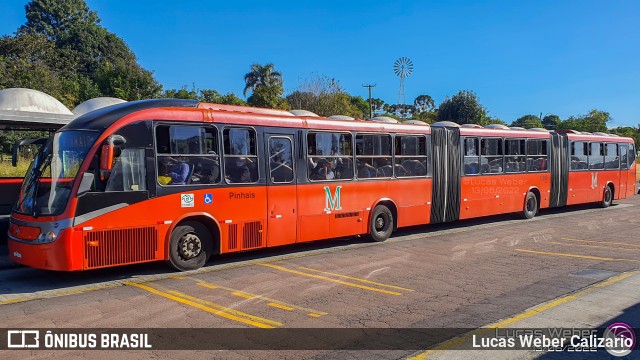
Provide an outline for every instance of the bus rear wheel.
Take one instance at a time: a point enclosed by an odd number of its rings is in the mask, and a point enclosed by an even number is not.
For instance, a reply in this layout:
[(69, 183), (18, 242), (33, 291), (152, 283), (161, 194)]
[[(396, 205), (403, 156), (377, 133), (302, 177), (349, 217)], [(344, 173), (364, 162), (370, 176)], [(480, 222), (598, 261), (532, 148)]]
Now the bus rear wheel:
[(182, 271), (194, 270), (203, 266), (209, 259), (213, 252), (213, 242), (212, 235), (202, 223), (194, 221), (190, 221), (179, 225), (173, 230), (170, 240), (169, 257), (169, 262), (170, 266), (177, 270)]
[(610, 186), (606, 186), (604, 190), (603, 197), (602, 201), (599, 203), (600, 207), (605, 208), (609, 207), (612, 204), (613, 200), (613, 193)]
[(522, 211), (521, 216), (525, 219), (532, 219), (537, 214), (538, 210), (538, 201), (536, 196), (533, 192), (529, 192), (526, 197), (525, 200), (523, 212)]
[(379, 205), (374, 208), (371, 217), (369, 236), (370, 240), (381, 242), (386, 240), (390, 237), (392, 232), (394, 228), (394, 223), (393, 214), (385, 205)]

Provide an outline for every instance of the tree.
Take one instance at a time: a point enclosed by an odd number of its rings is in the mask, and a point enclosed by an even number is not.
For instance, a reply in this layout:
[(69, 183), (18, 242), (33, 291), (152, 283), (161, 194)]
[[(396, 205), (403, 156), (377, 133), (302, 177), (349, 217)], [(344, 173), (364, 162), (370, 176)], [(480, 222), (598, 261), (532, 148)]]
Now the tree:
[(358, 115), (353, 117), (360, 118), (364, 118), (369, 116), (369, 102), (360, 96), (350, 96), (350, 102), (352, 106), (349, 110), (353, 110), (357, 109), (358, 111), (354, 114)]
[(247, 102), (243, 100), (233, 93), (228, 93), (224, 95), (220, 94), (218, 91), (210, 89), (202, 89), (198, 98), (198, 100), (209, 103), (224, 104), (240, 106), (247, 106)]
[(130, 101), (157, 97), (161, 93), (162, 87), (153, 77), (151, 73), (141, 67), (134, 61), (129, 61), (122, 59), (112, 63), (106, 61), (101, 63), (100, 67), (95, 75), (95, 81), (101, 93), (107, 96), (112, 96), (124, 99)]
[(462, 90), (450, 98), (447, 97), (440, 106), (438, 110), (438, 121), (452, 121), (461, 124), (473, 123), (474, 124), (480, 124), (486, 120), (487, 114), (486, 110), (479, 102), (477, 95), (472, 90)]
[(518, 127), (522, 127), (527, 129), (534, 128), (542, 128), (543, 126), (542, 122), (541, 122), (539, 117), (534, 115), (524, 115), (519, 118), (512, 123), (511, 126)]
[(382, 100), (378, 98), (372, 98), (373, 111), (374, 115), (374, 117), (377, 112), (382, 112), (384, 108), (385, 104), (386, 103)]
[(552, 114), (548, 114), (542, 119), (542, 123), (545, 128), (548, 129), (552, 130), (557, 128), (561, 121), (558, 115)]
[(198, 99), (198, 94), (195, 89), (189, 90), (188, 91), (187, 86), (184, 86), (180, 89), (167, 89), (161, 93), (160, 97), (165, 98), (186, 99), (190, 99), (194, 100)]
[(42, 91), (58, 99), (69, 108), (77, 104), (82, 92), (95, 94), (95, 87), (87, 82), (81, 82), (75, 71), (76, 61), (75, 53), (58, 50), (53, 43), (47, 40), (45, 36), (37, 34), (25, 34), (14, 36), (3, 36), (0, 40), (0, 88), (17, 87), (23, 87)]
[(610, 129), (611, 134), (616, 134), (622, 137), (628, 137), (633, 138), (636, 145), (640, 143), (640, 125), (636, 127), (623, 127), (623, 126)]
[(434, 123), (438, 121), (438, 113), (435, 111), (423, 111), (425, 112), (414, 113), (412, 119), (417, 120), (423, 121), (424, 122), (430, 124)]
[(608, 112), (592, 109), (587, 115), (571, 116), (564, 121), (560, 122), (558, 126), (559, 129), (569, 129), (587, 132), (607, 132), (607, 123), (612, 119)]
[(294, 108), (307, 110), (315, 113), (321, 116), (344, 115), (359, 118), (363, 118), (364, 114), (368, 112), (369, 105), (362, 97), (350, 95), (343, 90), (338, 81), (327, 76), (311, 74), (311, 76), (303, 80), (296, 90), (286, 98), (290, 106)]
[(5, 37), (0, 40), (2, 48), (0, 58), (8, 59), (10, 67), (19, 64), (12, 69), (7, 67), (7, 62), (1, 65), (3, 76), (2, 87), (24, 86), (45, 92), (59, 99), (68, 107), (72, 107), (85, 100), (99, 96), (114, 96), (129, 100), (134, 100), (157, 96), (162, 89), (151, 73), (140, 66), (135, 56), (122, 39), (100, 26), (100, 20), (95, 12), (91, 11), (84, 0), (32, 0), (25, 6), (27, 22), (19, 28), (15, 37)]
[(255, 64), (252, 65), (249, 73), (244, 75), (245, 87), (243, 93), (246, 96), (249, 91), (251, 95), (248, 99), (248, 103), (253, 106), (273, 108), (280, 108), (284, 109), (288, 108), (288, 103), (282, 97), (284, 92), (282, 74), (275, 70), (275, 66), (271, 63), (265, 65)]
[(417, 113), (433, 111), (435, 107), (435, 104), (433, 98), (429, 95), (420, 95), (414, 99), (414, 108)]

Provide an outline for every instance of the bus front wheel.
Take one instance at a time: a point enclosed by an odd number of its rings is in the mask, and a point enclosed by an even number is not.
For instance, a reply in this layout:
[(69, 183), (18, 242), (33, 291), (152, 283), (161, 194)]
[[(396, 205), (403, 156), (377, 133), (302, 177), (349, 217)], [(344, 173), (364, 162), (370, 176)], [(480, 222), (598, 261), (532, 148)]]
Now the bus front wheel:
[(190, 221), (179, 225), (174, 229), (171, 235), (170, 242), (169, 265), (175, 269), (181, 271), (195, 270), (203, 266), (209, 259), (213, 252), (213, 242), (212, 235), (202, 223), (194, 221)]
[(377, 242), (381, 242), (387, 240), (390, 236), (392, 232), (394, 227), (394, 223), (393, 214), (385, 205), (379, 205), (374, 208), (371, 217), (369, 236), (370, 239)]
[(613, 193), (610, 186), (607, 185), (604, 190), (603, 197), (602, 201), (600, 203), (600, 207), (605, 208), (609, 207), (612, 204), (613, 200)]
[(537, 214), (538, 210), (538, 201), (536, 196), (533, 192), (529, 192), (526, 197), (525, 199), (524, 208), (522, 214), (521, 214), (523, 218), (528, 219), (532, 219)]

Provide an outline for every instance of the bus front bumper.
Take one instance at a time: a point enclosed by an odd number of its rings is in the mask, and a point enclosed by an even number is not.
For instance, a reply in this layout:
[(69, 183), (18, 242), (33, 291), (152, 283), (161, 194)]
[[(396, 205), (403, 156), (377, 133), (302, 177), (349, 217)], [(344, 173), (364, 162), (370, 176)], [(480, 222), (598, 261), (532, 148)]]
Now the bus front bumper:
[[(82, 260), (81, 254), (74, 254), (82, 251), (81, 247), (75, 250), (72, 244), (74, 230), (70, 229), (60, 231), (58, 238), (54, 241), (49, 243), (30, 243), (26, 241), (9, 236), (8, 242), (9, 254), (10, 259), (15, 262), (30, 267), (48, 270), (67, 271), (75, 271), (82, 270), (82, 261), (73, 261), (79, 257)], [(77, 242), (79, 246), (82, 242)]]

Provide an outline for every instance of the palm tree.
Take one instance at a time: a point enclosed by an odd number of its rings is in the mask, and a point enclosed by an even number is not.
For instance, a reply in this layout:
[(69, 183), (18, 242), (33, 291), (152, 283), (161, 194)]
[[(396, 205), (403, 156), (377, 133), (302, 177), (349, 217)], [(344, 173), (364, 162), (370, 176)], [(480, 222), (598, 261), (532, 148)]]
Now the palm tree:
[(246, 96), (249, 91), (253, 92), (256, 88), (264, 86), (269, 87), (275, 86), (282, 87), (283, 83), (281, 72), (275, 71), (275, 66), (271, 63), (265, 64), (267, 65), (253, 64), (250, 69), (250, 72), (245, 75), (244, 79), (246, 83), (243, 94)]

